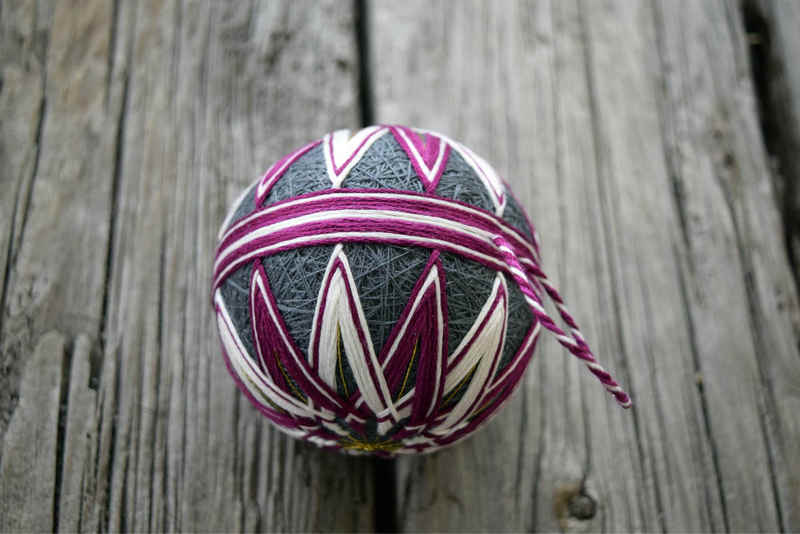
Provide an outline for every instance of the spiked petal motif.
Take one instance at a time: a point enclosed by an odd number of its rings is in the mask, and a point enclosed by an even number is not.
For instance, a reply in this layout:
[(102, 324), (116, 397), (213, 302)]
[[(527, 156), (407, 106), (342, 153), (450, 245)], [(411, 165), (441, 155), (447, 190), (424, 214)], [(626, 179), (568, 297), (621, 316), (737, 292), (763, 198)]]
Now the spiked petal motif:
[(236, 379), (240, 388), (261, 412), (282, 427), (290, 429), (299, 429), (298, 421), (313, 421), (318, 418), (333, 420), (330, 413), (317, 410), (286, 392), (273, 381), (271, 377), (262, 371), (249, 354), (234, 326), (226, 306), (219, 295), (214, 299), (221, 341), (226, 361), (226, 365)]
[[(251, 318), (258, 361), (262, 369), (282, 391), (309, 406), (317, 405), (330, 411), (341, 411), (342, 406), (335, 392), (318, 377), (293, 341), (279, 312), (268, 283), (266, 274), (260, 262), (254, 262), (251, 278), (250, 292)], [(317, 393), (309, 396), (308, 392)]]
[(368, 407), (375, 414), (393, 406), (388, 385), (381, 371), (381, 367), (371, 341), (367, 324), (347, 258), (341, 245), (336, 245), (323, 278), (312, 328), (309, 350), (309, 357), (312, 367), (326, 384), (332, 388), (336, 388), (336, 373), (342, 357), (346, 357), (354, 379)]
[(329, 178), (333, 187), (339, 187), (350, 171), (359, 161), (374, 142), (389, 130), (382, 126), (372, 126), (358, 131), (351, 136), (350, 130), (339, 130), (326, 135), (322, 141), (324, 149), (325, 161)]
[[(439, 134), (435, 134), (444, 140), (458, 152), (470, 166), (480, 179), (491, 195), (495, 208), (495, 214), (502, 217), (507, 201), (507, 195), (503, 181), (495, 169), (486, 160), (464, 145)], [(426, 132), (431, 134), (434, 132)]]
[(257, 206), (262, 205), (274, 185), (283, 175), (288, 168), (302, 156), (322, 142), (318, 140), (288, 154), (271, 166), (260, 180), (257, 186), (255, 198), (255, 202)]
[(409, 302), (388, 339), (380, 358), (384, 374), (388, 382), (401, 417), (410, 417), (407, 427), (423, 427), (435, 414), (443, 393), (442, 386), (447, 354), (447, 311), (444, 272), (436, 250), (431, 256), (411, 295)]
[(445, 387), (449, 400), (462, 389), (464, 390), (459, 400), (446, 410), (446, 415), (433, 432), (439, 434), (448, 433), (454, 427), (470, 416), (480, 405), (487, 393), (492, 379), (495, 375), (504, 344), (508, 318), (507, 288), (504, 277), (498, 273), (489, 297), (480, 312), (476, 320), (459, 346), (448, 359), (448, 369)]
[(402, 126), (391, 126), (390, 129), (394, 137), (405, 151), (424, 186), (424, 191), (429, 193), (435, 190), (446, 164), (451, 147), (439, 136), (431, 132), (419, 134), (410, 128)]

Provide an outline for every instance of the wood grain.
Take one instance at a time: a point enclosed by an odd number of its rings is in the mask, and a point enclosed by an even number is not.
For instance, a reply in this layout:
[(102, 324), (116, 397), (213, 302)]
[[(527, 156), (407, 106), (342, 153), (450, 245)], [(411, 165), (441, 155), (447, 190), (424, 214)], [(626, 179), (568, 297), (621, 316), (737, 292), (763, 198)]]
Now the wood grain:
[(2, 334), (4, 368), (2, 402), (4, 445), (0, 471), (0, 530), (321, 530), (364, 530), (374, 525), (371, 463), (323, 453), (273, 431), (234, 388), (220, 357), (208, 294), (217, 228), (233, 198), (277, 157), (305, 141), (309, 133), (357, 125), (357, 63), (352, 10), (335, 3), (252, 3), (247, 6), (192, 2), (95, 2), (74, 9), (65, 3), (48, 12), (49, 2), (3, 4), (2, 175), (2, 257), (5, 273)]
[[(613, 531), (786, 530), (798, 522), (798, 405), (797, 298), (787, 262), (750, 80), (746, 43), (739, 12), (734, 4), (691, 2), (558, 2), (461, 3), (459, 10), (443, 4), (376, 4), (372, 23), (376, 117), (381, 122), (400, 121), (449, 132), (496, 163), (528, 208), (543, 238), (545, 269), (563, 290), (596, 353), (631, 391), (636, 405), (630, 413), (619, 410), (587, 373), (550, 339), (543, 343), (522, 386), (505, 411), (481, 434), (450, 451), (429, 457), (400, 460), (398, 517), (404, 530), (608, 530)], [(594, 518), (577, 519), (582, 492), (598, 502)]]

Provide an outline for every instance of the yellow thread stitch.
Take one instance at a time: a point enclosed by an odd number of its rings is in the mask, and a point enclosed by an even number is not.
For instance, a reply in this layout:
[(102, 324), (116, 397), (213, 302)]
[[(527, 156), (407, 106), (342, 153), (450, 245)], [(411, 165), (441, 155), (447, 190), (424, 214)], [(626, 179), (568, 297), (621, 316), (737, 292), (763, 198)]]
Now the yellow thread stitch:
[(273, 350), (273, 355), (278, 366), (284, 376), (285, 380), (292, 390), (296, 397), (303, 401), (306, 401), (306, 396), (302, 392), (298, 390), (293, 381), (289, 378), (288, 374), (284, 368), (278, 356), (277, 350)]
[(472, 375), (473, 375), (477, 368), (478, 364), (476, 364), (471, 370), (457, 385), (447, 396), (443, 401), (441, 405), (446, 405), (454, 396), (467, 382)]
[(496, 399), (496, 397), (495, 397), (488, 400), (475, 412), (471, 415), (469, 416), (469, 420), (471, 420), (478, 416), (481, 413), (491, 405)]
[(337, 355), (338, 367), (343, 388), (344, 389), (345, 397), (349, 397), (349, 394), (343, 372), (342, 360), (341, 339), (340, 330), (340, 326), (337, 322), (337, 339), (336, 343), (337, 349)]
[(408, 365), (403, 382), (399, 391), (397, 398), (403, 397), (402, 396), (410, 374), (411, 369), (413, 366), (419, 345), (419, 337), (417, 337), (415, 343), (412, 353), (411, 359)]
[(376, 442), (370, 442), (349, 436), (347, 436), (340, 441), (340, 445), (345, 449), (358, 450), (367, 452), (378, 451), (392, 451), (401, 447), (401, 443), (391, 440), (387, 440)]
[[(286, 414), (288, 413), (282, 408), (278, 406), (262, 392), (256, 384), (248, 376), (244, 376), (245, 380), (252, 385), (255, 391), (260, 398), (268, 403), (272, 408), (281, 413)], [(251, 393), (254, 392), (250, 389)]]

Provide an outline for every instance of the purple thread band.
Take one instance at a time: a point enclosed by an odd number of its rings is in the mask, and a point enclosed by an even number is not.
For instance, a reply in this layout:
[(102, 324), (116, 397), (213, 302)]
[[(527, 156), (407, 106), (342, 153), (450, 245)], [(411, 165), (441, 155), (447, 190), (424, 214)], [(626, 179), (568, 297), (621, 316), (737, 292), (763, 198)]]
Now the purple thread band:
[[(277, 202), (261, 209), (237, 222), (224, 233), (217, 252), (222, 251), (232, 243), (249, 233), (254, 229), (302, 215), (335, 209), (361, 209), (375, 211), (392, 211), (423, 215), (432, 215), (478, 228), (491, 233), (505, 235), (510, 243), (528, 249), (529, 255), (538, 256), (539, 250), (537, 245), (528, 242), (527, 238), (501, 218), (486, 210), (455, 200), (421, 193), (381, 189), (331, 189), (310, 193)], [(530, 232), (535, 235), (535, 229), (530, 225)]]
[[(385, 194), (373, 199), (360, 195), (334, 193), (318, 194), (303, 203), (282, 206), (261, 217), (251, 217), (244, 225), (237, 224), (225, 235), (219, 248), (214, 278), (214, 289), (218, 288), (227, 276), (249, 259), (303, 246), (344, 242), (383, 242), (447, 250), (467, 257), (495, 269), (504, 269), (505, 262), (493, 240), (493, 236), (500, 235), (513, 247), (520, 261), (531, 267), (536, 265), (535, 251), (531, 245), (498, 218), (485, 212), (480, 216), (466, 216), (460, 208), (440, 198), (437, 203), (430, 203), (430, 197), (409, 195), (403, 196), (408, 204), (402, 205)], [(416, 215), (423, 220), (409, 220), (408, 215)]]

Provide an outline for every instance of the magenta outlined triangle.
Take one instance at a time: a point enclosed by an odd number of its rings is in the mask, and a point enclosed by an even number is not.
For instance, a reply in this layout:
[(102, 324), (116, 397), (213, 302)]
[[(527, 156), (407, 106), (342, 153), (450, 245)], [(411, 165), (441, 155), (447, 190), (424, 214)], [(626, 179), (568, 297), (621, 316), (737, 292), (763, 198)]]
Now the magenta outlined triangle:
[(334, 188), (338, 188), (354, 166), (358, 163), (371, 145), (388, 130), (383, 126), (371, 126), (360, 130), (351, 136), (350, 130), (338, 130), (328, 134), (323, 139), (323, 149), (328, 176)]
[(286, 170), (303, 155), (321, 143), (321, 140), (317, 140), (302, 147), (286, 155), (271, 166), (258, 182), (255, 198), (255, 206), (260, 207), (266, 199), (275, 183), (281, 178)]
[(309, 355), (311, 366), (330, 388), (335, 388), (338, 363), (340, 358), (345, 358), (363, 400), (373, 413), (380, 413), (388, 409), (397, 421), (398, 417), (391, 400), (391, 395), (369, 335), (369, 330), (346, 254), (339, 243), (333, 250), (321, 285), (313, 322), (309, 344)]
[(434, 251), (413, 290), (405, 308), (386, 342), (379, 358), (382, 363), (383, 372), (395, 401), (404, 416), (410, 405), (409, 420), (405, 427), (423, 425), (436, 414), (443, 395), (443, 383), (447, 360), (447, 343), (448, 339), (447, 320), (446, 284), (444, 270), (440, 260), (438, 251)]
[(446, 166), (450, 150), (449, 144), (436, 134), (430, 133), (419, 134), (410, 128), (404, 126), (394, 125), (389, 127), (395, 139), (401, 146), (408, 156), (418, 176), (423, 183), (424, 191), (428, 193), (435, 191), (442, 174)]
[(336, 393), (317, 377), (293, 340), (279, 311), (268, 282), (266, 273), (259, 261), (254, 261), (252, 270), (250, 288), (250, 306), (251, 324), (259, 366), (283, 392), (310, 406), (318, 406), (336, 413), (345, 413), (347, 406), (343, 406)]
[[(508, 302), (506, 282), (502, 274), (497, 273), (491, 292), (474, 323), (457, 348), (448, 356), (444, 407), (437, 416), (437, 420), (442, 419), (431, 431), (439, 435), (453, 431), (480, 408), (482, 401), (487, 395), (502, 354), (508, 321)], [(462, 396), (451, 405), (447, 405), (449, 398), (460, 390), (464, 390)]]

